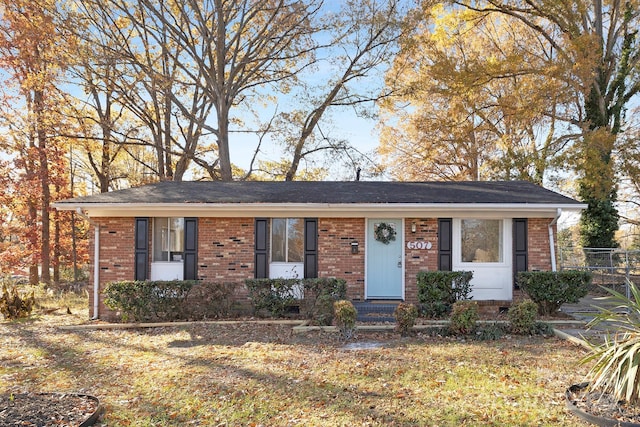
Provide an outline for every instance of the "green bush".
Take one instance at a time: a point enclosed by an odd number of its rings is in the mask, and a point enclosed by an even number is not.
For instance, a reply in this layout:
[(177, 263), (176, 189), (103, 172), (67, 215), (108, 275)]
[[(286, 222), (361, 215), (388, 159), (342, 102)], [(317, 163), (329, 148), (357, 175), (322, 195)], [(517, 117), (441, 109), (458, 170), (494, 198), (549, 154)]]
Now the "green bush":
[(231, 316), (232, 307), (234, 300), (234, 292), (236, 287), (236, 283), (221, 283), (200, 282), (192, 287), (187, 297), (186, 303), (185, 314), (191, 319), (208, 319), (226, 317)]
[(21, 294), (16, 286), (12, 286), (9, 290), (5, 284), (2, 289), (2, 294), (0, 297), (0, 313), (8, 320), (15, 320), (15, 319), (28, 317), (31, 313), (35, 304), (35, 296), (34, 291), (25, 296)]
[(589, 271), (568, 270), (557, 272), (544, 271), (528, 272), (519, 272), (517, 275), (517, 283), (538, 306), (539, 313), (542, 315), (549, 315), (556, 312), (564, 303), (576, 303), (587, 294), (592, 279), (592, 275)]
[(511, 306), (508, 311), (507, 315), (510, 323), (510, 328), (513, 333), (518, 334), (527, 335), (534, 334), (536, 330), (536, 321), (538, 310), (537, 304), (531, 300), (527, 299)]
[(424, 316), (433, 318), (446, 316), (450, 313), (453, 305), (457, 301), (470, 299), (471, 286), (470, 282), (473, 276), (473, 272), (467, 271), (425, 271), (417, 273), (418, 300), (420, 304), (420, 310)]
[(478, 328), (473, 338), (479, 341), (490, 341), (497, 340), (503, 337), (508, 333), (506, 325), (495, 322), (491, 323), (485, 324)]
[(109, 283), (104, 291), (105, 297), (105, 304), (111, 309), (120, 313), (121, 318), (125, 321), (168, 321), (182, 319), (199, 319), (219, 316), (227, 313), (231, 303), (231, 296), (233, 292), (233, 285), (207, 283), (194, 280), (182, 281), (123, 281)]
[(466, 335), (472, 333), (476, 328), (479, 317), (478, 310), (478, 306), (477, 302), (468, 300), (454, 302), (450, 320), (449, 330), (455, 335)]
[(334, 309), (336, 326), (344, 339), (348, 339), (352, 338), (355, 332), (355, 325), (357, 317), (357, 310), (351, 302), (347, 300), (340, 300), (333, 303)]
[(345, 279), (329, 278), (303, 279), (304, 297), (301, 306), (301, 314), (315, 324), (324, 325), (332, 325), (334, 317), (334, 302), (345, 299), (347, 295), (347, 287)]
[[(306, 279), (249, 279), (245, 281), (255, 313), (265, 310), (273, 317), (282, 317), (291, 307), (299, 304), (301, 315), (316, 324), (325, 325), (331, 324), (333, 319), (333, 303), (338, 300), (346, 298), (346, 280), (333, 278), (310, 278)], [(303, 298), (300, 300), (296, 298), (296, 288), (303, 290)]]
[(395, 308), (394, 314), (396, 321), (396, 330), (403, 336), (407, 336), (410, 332), (415, 324), (419, 313), (415, 305), (413, 304), (401, 303)]
[(283, 317), (290, 307), (296, 304), (295, 286), (299, 285), (301, 279), (246, 279), (245, 284), (254, 308), (254, 313), (258, 313), (262, 310), (266, 310), (272, 317)]

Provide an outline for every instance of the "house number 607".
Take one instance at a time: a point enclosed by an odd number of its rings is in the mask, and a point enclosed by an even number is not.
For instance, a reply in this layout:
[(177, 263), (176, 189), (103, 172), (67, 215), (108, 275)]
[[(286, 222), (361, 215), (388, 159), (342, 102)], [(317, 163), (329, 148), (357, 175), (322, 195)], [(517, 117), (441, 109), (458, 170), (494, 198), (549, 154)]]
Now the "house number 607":
[(415, 249), (424, 250), (424, 249), (428, 250), (432, 248), (432, 244), (431, 242), (421, 241), (414, 241), (410, 242), (407, 242), (406, 247), (407, 245), (407, 248), (412, 250)]

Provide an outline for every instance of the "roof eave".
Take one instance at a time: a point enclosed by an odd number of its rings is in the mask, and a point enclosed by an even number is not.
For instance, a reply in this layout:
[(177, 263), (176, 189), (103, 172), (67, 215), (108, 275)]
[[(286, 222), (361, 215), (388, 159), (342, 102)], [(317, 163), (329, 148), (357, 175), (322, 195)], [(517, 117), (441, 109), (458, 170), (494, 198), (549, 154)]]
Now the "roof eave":
[(358, 217), (382, 214), (406, 217), (420, 217), (426, 214), (443, 215), (451, 215), (455, 213), (470, 212), (481, 214), (514, 213), (526, 217), (555, 215), (559, 208), (564, 212), (578, 212), (587, 208), (587, 204), (510, 204), (488, 203), (434, 203), (430, 204), (408, 203), (360, 203), (346, 204), (324, 203), (248, 203), (242, 204), (218, 203), (65, 203), (53, 203), (55, 209), (70, 211), (80, 209), (92, 217), (155, 216), (244, 217), (263, 216), (296, 216), (303, 215), (321, 217), (341, 216)]

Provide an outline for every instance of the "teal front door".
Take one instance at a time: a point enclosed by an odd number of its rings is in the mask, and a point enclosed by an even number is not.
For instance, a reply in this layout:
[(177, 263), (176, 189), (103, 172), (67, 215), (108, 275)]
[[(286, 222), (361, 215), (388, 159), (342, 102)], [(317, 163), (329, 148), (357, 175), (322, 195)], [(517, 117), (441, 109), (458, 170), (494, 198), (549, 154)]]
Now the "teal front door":
[(366, 278), (366, 299), (403, 299), (403, 231), (401, 219), (367, 219), (367, 236), (366, 255), (367, 259)]

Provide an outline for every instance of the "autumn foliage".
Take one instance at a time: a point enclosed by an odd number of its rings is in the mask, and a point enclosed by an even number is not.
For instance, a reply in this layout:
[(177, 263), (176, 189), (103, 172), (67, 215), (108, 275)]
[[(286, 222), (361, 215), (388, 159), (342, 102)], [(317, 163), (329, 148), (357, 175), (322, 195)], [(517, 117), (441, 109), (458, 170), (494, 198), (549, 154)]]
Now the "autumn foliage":
[[(1, 100), (3, 107), (0, 111), (0, 124), (8, 130), (0, 139), (0, 148), (5, 154), (0, 166), (1, 183), (0, 190), (0, 270), (12, 273), (29, 271), (30, 283), (51, 282), (51, 268), (56, 282), (60, 279), (60, 263), (71, 258), (71, 240), (75, 238), (69, 213), (52, 213), (51, 203), (55, 200), (70, 197), (68, 142), (61, 134), (64, 130), (63, 98), (59, 88), (62, 73), (69, 63), (68, 50), (73, 44), (73, 39), (64, 33), (64, 26), (56, 21), (54, 13), (56, 9), (54, 2), (4, 1), (0, 4), (0, 66), (5, 72), (5, 90)], [(83, 256), (76, 251), (73, 256), (77, 260)]]

